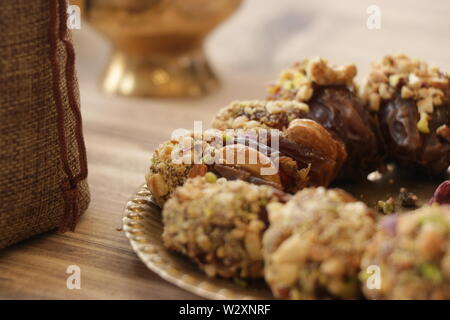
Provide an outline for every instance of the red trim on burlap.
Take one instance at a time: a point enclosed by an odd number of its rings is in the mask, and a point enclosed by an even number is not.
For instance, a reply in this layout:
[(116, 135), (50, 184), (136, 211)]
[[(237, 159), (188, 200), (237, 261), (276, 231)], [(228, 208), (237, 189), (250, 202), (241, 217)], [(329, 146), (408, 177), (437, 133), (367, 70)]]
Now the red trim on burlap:
[[(68, 230), (74, 230), (79, 216), (78, 199), (78, 186), (79, 182), (87, 178), (87, 161), (86, 150), (83, 137), (81, 113), (75, 95), (75, 54), (73, 46), (70, 40), (68, 40), (67, 19), (67, 0), (49, 0), (50, 4), (49, 37), (51, 55), (50, 59), (53, 78), (53, 91), (57, 112), (57, 124), (60, 152), (60, 156), (64, 172), (67, 176), (61, 184), (62, 193), (65, 205), (65, 211), (59, 226), (59, 231), (64, 232)], [(78, 147), (79, 160), (80, 170), (78, 174), (74, 175), (70, 167), (68, 156), (68, 148), (66, 140), (65, 113), (60, 85), (61, 81), (58, 60), (58, 40), (64, 44), (67, 56), (65, 68), (65, 77), (67, 88), (69, 107), (74, 117), (75, 123), (75, 136)]]

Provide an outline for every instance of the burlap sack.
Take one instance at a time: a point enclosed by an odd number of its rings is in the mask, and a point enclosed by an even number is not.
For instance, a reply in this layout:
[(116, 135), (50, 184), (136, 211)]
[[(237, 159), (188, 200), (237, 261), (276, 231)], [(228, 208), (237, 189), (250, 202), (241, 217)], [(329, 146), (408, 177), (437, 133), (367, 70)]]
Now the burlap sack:
[(82, 127), (79, 105), (79, 96), (74, 67), (74, 51), (67, 28), (66, 19), (67, 4), (65, 0), (0, 0), (0, 248), (37, 234), (57, 228), (61, 231), (73, 229), (80, 215), (87, 207), (89, 200), (88, 186), (86, 182), (87, 172), (86, 154), (82, 133)]

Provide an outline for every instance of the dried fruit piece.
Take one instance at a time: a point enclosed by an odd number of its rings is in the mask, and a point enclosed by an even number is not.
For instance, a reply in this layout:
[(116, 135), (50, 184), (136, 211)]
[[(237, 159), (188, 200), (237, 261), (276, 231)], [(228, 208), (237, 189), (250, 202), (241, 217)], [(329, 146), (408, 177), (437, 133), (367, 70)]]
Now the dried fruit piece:
[(233, 166), (228, 166), (219, 164), (215, 164), (214, 166), (214, 170), (219, 174), (219, 176), (226, 178), (228, 180), (242, 180), (246, 181), (250, 178), (250, 173), (244, 170), (232, 167)]
[(419, 300), (450, 299), (450, 244), (450, 206), (425, 206), (419, 209), (400, 215), (391, 215), (382, 218), (376, 233), (365, 248), (361, 263), (362, 270), (366, 270), (372, 266), (376, 265), (381, 273), (381, 288), (373, 289), (363, 283), (362, 288), (367, 298), (382, 300)]
[(285, 204), (274, 203), (268, 206), (270, 225), (263, 238), (263, 252), (265, 260), (265, 278), (275, 296), (284, 299), (321, 299), (326, 298), (355, 299), (360, 297), (360, 285), (356, 278), (360, 271), (360, 260), (366, 244), (376, 230), (375, 213), (364, 204), (340, 189), (308, 188), (299, 192)]
[[(289, 141), (294, 142), (299, 146), (301, 146), (304, 150), (300, 152), (299, 160), (305, 158), (309, 152), (317, 155), (310, 163), (305, 163), (306, 167), (311, 166), (310, 176), (310, 181), (314, 185), (322, 185), (327, 186), (337, 175), (343, 164), (347, 158), (347, 154), (343, 143), (337, 140), (322, 126), (313, 120), (305, 119), (296, 119), (291, 122), (286, 132), (286, 137)], [(284, 151), (286, 144), (281, 141), (280, 146), (280, 151)], [(304, 147), (308, 148), (312, 151), (308, 152)]]
[(434, 203), (441, 204), (450, 204), (450, 180), (447, 180), (440, 184), (434, 193), (433, 197), (430, 199), (429, 203), (430, 205)]
[(190, 170), (188, 174), (188, 178), (193, 178), (199, 176), (203, 176), (207, 173), (208, 169), (208, 167), (204, 164), (195, 164)]
[(268, 186), (257, 186), (241, 180), (228, 181), (223, 178), (218, 179), (214, 184), (209, 181), (211, 172), (202, 177), (197, 177), (186, 181), (183, 186), (176, 188), (171, 197), (166, 203), (162, 211), (164, 226), (162, 238), (166, 247), (183, 254), (194, 261), (209, 276), (218, 276), (226, 278), (259, 278), (263, 277), (262, 236), (268, 225), (266, 205), (286, 202), (287, 198), (284, 193)]
[(362, 94), (367, 106), (376, 115), (389, 159), (398, 162), (400, 166), (434, 175), (438, 175), (446, 171), (450, 164), (450, 131), (448, 127), (450, 123), (450, 87), (449, 80), (445, 72), (435, 67), (430, 67), (425, 61), (410, 58), (402, 54), (383, 57), (381, 62), (373, 64)]
[[(219, 129), (235, 128), (234, 120), (241, 117), (245, 117), (247, 122), (252, 121), (259, 122), (258, 130), (272, 128), (281, 130), (278, 135), (279, 141), (279, 156), (281, 181), (285, 191), (294, 192), (306, 186), (327, 186), (337, 175), (347, 158), (347, 153), (344, 143), (317, 121), (308, 119), (307, 113), (309, 109), (307, 105), (299, 102), (291, 101), (244, 101), (242, 102), (233, 102), (218, 113), (213, 122), (213, 126)], [(254, 140), (249, 142), (258, 144), (258, 150), (273, 148), (258, 143)], [(273, 141), (272, 132), (276, 130), (271, 130), (271, 135), (267, 144), (271, 146)], [(242, 123), (240, 129), (248, 128), (246, 124)], [(247, 144), (247, 141), (237, 140), (241, 144)], [(273, 150), (269, 150), (272, 157), (274, 154)], [(355, 126), (351, 131), (358, 130)], [(336, 106), (342, 103), (336, 102)], [(326, 112), (317, 112), (323, 114)]]
[[(333, 66), (326, 59), (316, 58), (296, 63), (290, 68), (282, 72), (279, 78), (269, 89), (268, 100), (288, 100), (303, 101), (308, 103), (309, 109), (302, 118), (309, 118), (319, 123), (335, 137), (344, 143), (348, 156), (347, 160), (338, 178), (358, 180), (366, 177), (368, 173), (377, 169), (383, 157), (383, 146), (379, 138), (378, 126), (375, 120), (357, 96), (357, 89), (354, 81), (357, 71), (355, 65)], [(377, 90), (376, 95), (371, 95), (370, 102), (374, 109), (378, 109), (380, 104), (380, 97)], [(390, 87), (385, 86), (385, 91), (381, 91), (384, 96), (391, 93)], [(286, 88), (285, 83), (290, 83)], [(305, 90), (309, 87), (313, 90)]]
[(217, 151), (216, 163), (230, 165), (247, 170), (251, 175), (276, 184), (281, 190), (281, 180), (277, 169), (270, 158), (269, 158), (262, 153), (255, 149), (241, 144), (235, 144), (231, 145), (228, 145)]
[(401, 188), (400, 191), (399, 198), (402, 206), (405, 207), (417, 207), (417, 204), (418, 198), (414, 193), (410, 192), (405, 188)]
[(288, 129), (286, 131), (286, 135), (288, 139), (297, 143), (319, 150), (323, 155), (328, 157), (337, 163), (339, 168), (345, 160), (347, 156), (344, 145), (339, 141), (333, 138), (331, 134), (321, 125), (315, 121), (307, 119), (296, 119), (291, 122)]

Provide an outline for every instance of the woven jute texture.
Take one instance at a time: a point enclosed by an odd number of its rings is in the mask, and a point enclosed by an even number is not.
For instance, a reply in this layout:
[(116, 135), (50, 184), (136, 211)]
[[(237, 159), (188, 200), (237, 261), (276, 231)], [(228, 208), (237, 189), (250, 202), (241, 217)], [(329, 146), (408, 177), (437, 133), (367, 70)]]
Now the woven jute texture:
[(79, 217), (87, 208), (89, 201), (89, 193), (86, 180), (87, 174), (86, 156), (79, 105), (79, 93), (75, 75), (74, 52), (66, 22), (67, 0), (0, 0), (0, 248), (40, 233), (55, 229), (62, 231), (73, 230)]

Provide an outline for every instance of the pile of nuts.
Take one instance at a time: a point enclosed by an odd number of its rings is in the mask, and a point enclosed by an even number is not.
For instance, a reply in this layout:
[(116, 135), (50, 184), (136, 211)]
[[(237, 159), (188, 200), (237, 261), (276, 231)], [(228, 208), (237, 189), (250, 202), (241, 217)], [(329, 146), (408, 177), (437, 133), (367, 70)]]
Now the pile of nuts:
[(357, 67), (353, 64), (337, 67), (329, 64), (327, 60), (322, 58), (309, 59), (295, 64), (289, 69), (282, 71), (277, 82), (268, 89), (269, 94), (275, 95), (279, 94), (284, 95), (276, 97), (281, 100), (290, 99), (307, 102), (313, 96), (314, 90), (313, 84), (324, 85), (344, 85), (353, 86), (353, 80), (357, 73)]
[(447, 75), (442, 72), (436, 67), (431, 67), (425, 62), (418, 59), (410, 58), (403, 54), (385, 56), (380, 63), (374, 63), (363, 92), (363, 97), (370, 107), (372, 111), (378, 111), (383, 100), (391, 100), (397, 91), (402, 99), (415, 99), (420, 116), (417, 126), (418, 130), (423, 133), (430, 133), (428, 122), (431, 118), (434, 108), (442, 105), (447, 97), (449, 86), (449, 79)]

